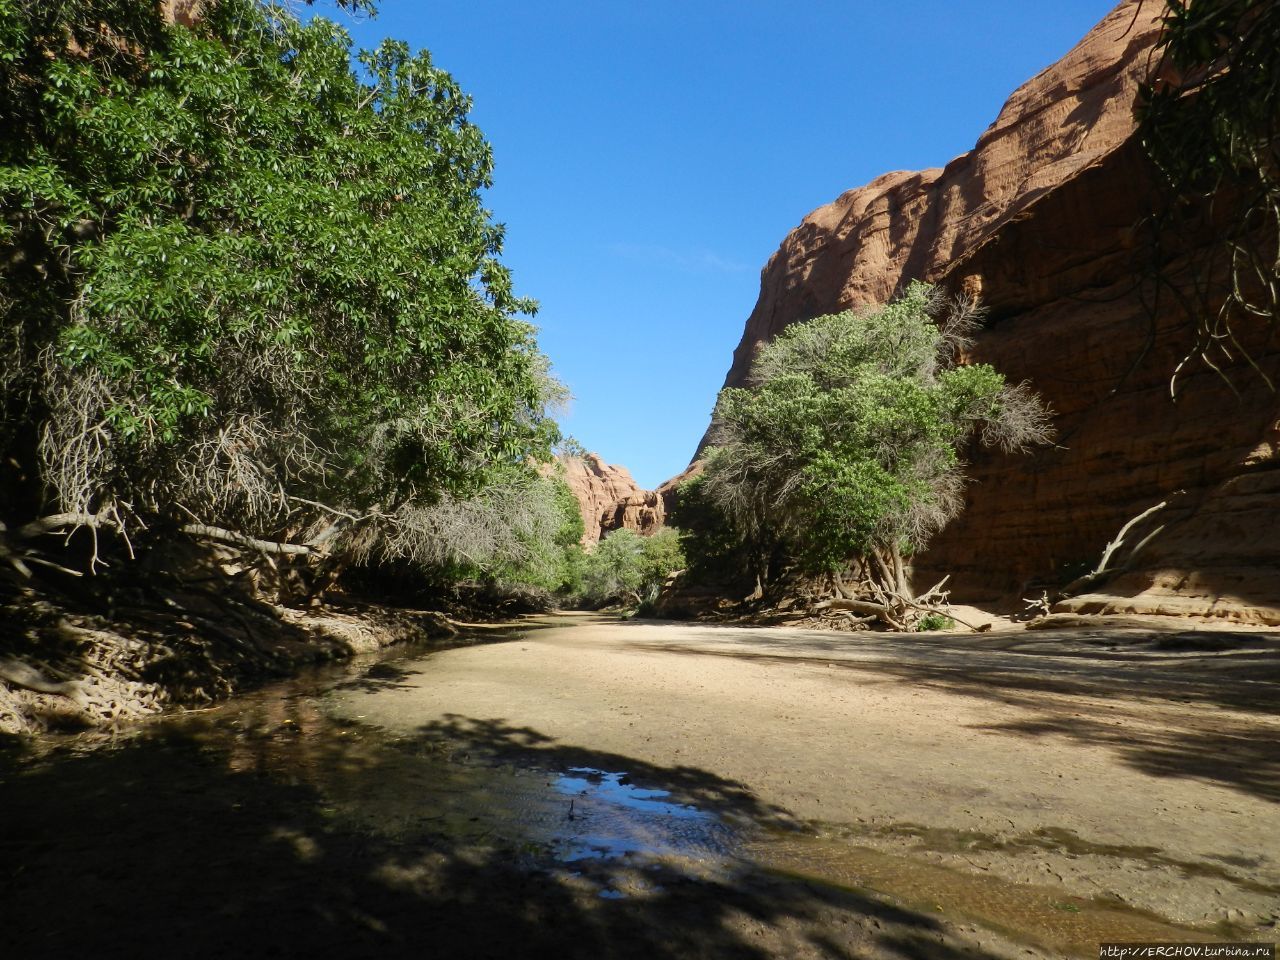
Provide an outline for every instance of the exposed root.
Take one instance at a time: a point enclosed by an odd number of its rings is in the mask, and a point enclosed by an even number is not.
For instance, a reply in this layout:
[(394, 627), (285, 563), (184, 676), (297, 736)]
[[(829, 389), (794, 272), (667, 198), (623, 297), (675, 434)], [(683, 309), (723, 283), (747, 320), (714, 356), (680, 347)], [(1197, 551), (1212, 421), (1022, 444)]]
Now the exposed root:
[(808, 608), (811, 613), (824, 614), (831, 612), (842, 614), (846, 623), (857, 630), (877, 621), (893, 630), (905, 632), (919, 630), (929, 617), (945, 618), (977, 632), (989, 630), (990, 624), (975, 625), (957, 617), (948, 602), (949, 592), (944, 589), (949, 575), (921, 594), (911, 593), (905, 566), (897, 551), (887, 551), (883, 554), (876, 552), (855, 566), (855, 579), (851, 582), (839, 576), (832, 576), (829, 586), (829, 596), (815, 598)]
[[(341, 610), (293, 610), (268, 601), (276, 585), (255, 575), (271, 558), (246, 545), (244, 550), (177, 537), (152, 537), (135, 562), (117, 562), (102, 576), (73, 578), (48, 575), (38, 568), (30, 578), (0, 564), (0, 675), (0, 734), (33, 734), (58, 730), (117, 727), (156, 714), (172, 704), (187, 707), (209, 704), (268, 679), (285, 676), (301, 665), (341, 659), (399, 642), (456, 632), (457, 628), (433, 614), (403, 612), (346, 601)], [(120, 561), (123, 549), (114, 537), (112, 561)], [(41, 535), (67, 524), (51, 524)]]

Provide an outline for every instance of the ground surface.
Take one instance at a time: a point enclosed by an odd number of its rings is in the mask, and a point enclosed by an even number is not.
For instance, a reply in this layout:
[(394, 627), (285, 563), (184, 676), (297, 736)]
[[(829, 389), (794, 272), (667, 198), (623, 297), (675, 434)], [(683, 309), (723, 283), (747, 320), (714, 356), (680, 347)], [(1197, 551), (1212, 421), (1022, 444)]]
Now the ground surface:
[[(1181, 924), (1206, 926), (1225, 921), (1270, 932), (1280, 899), (1280, 642), (1266, 634), (1108, 629), (957, 635), (826, 634), (803, 631), (601, 621), (581, 616), (511, 643), (446, 652), (396, 690), (345, 693), (342, 711), (400, 731), (437, 729), (493, 749), (584, 747), (657, 769), (692, 768), (740, 785), (779, 820), (798, 820), (823, 838), (844, 838), (857, 848), (900, 854), (1022, 884), (1046, 885), (1068, 896), (1115, 899)], [(767, 858), (791, 868), (818, 858), (832, 861), (817, 874), (853, 883), (886, 871), (843, 850), (790, 843), (773, 846)]]
[(0, 762), (0, 902), (7, 906), (0, 953), (36, 957), (90, 950), (101, 956), (268, 956), (958, 958), (1095, 955), (1099, 940), (1275, 940), (1280, 888), (1280, 645), (1271, 635), (1113, 629), (913, 637), (642, 623), (575, 614), (532, 621), (503, 641), (360, 665), (180, 720), (152, 724), (104, 752)]

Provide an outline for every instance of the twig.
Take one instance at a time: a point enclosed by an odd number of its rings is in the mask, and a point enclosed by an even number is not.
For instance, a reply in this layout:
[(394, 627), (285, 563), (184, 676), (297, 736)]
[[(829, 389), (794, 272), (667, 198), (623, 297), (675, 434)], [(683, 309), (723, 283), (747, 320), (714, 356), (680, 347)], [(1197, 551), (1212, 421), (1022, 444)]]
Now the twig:
[(83, 577), (83, 572), (63, 566), (53, 562), (29, 554), (24, 557), (29, 562), (53, 569), (59, 572), (76, 577)]

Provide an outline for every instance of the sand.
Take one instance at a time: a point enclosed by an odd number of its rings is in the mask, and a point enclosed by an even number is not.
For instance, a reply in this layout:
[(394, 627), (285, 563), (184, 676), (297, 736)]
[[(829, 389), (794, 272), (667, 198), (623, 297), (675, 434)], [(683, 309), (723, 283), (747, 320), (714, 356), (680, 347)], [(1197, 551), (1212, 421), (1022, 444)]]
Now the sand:
[(1276, 712), (1280, 642), (1266, 634), (1114, 629), (947, 635), (836, 634), (780, 628), (742, 628), (633, 621), (578, 614), (535, 620), (513, 641), (443, 652), (415, 665), (393, 689), (343, 692), (337, 710), (397, 732), (459, 737), (480, 750), (559, 753), (581, 750), (609, 757), (617, 769), (697, 771), (735, 798), (751, 797), (751, 814), (759, 819), (804, 824), (810, 835), (1022, 884), (1047, 884), (1065, 895), (1127, 903), (1174, 923), (1273, 932), (1280, 896), (1280, 719)]

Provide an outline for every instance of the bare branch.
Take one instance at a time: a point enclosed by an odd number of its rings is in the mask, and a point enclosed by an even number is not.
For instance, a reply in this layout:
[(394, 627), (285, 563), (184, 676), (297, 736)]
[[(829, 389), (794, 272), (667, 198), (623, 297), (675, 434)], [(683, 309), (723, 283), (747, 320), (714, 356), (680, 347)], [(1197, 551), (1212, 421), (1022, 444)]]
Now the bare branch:
[(250, 548), (266, 554), (308, 556), (318, 552), (310, 546), (262, 540), (237, 532), (214, 526), (193, 523), (182, 526), (182, 532), (193, 537), (208, 539), (233, 545)]
[(33, 539), (40, 536), (62, 531), (68, 528), (86, 527), (96, 529), (103, 527), (120, 528), (120, 523), (116, 518), (102, 514), (93, 514), (73, 512), (66, 512), (47, 516), (27, 523), (15, 531), (20, 539)]

